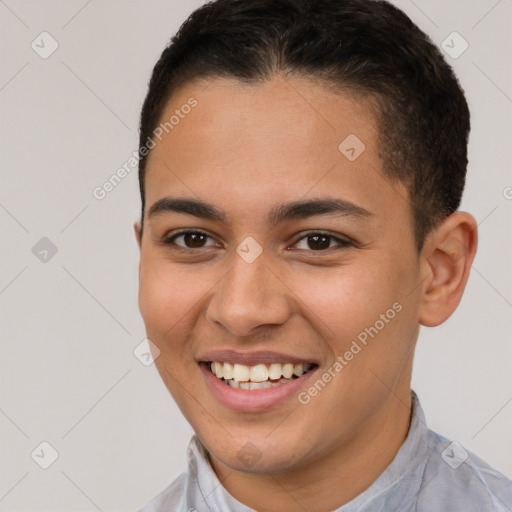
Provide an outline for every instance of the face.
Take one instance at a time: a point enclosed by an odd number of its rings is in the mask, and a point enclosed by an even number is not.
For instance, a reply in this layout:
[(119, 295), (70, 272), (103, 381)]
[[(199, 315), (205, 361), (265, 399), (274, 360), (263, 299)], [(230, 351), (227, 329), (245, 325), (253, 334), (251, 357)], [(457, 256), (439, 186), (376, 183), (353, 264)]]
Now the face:
[(418, 333), (418, 296), (419, 267), (407, 190), (383, 176), (375, 114), (369, 100), (332, 92), (307, 80), (278, 77), (264, 84), (249, 86), (227, 78), (186, 85), (174, 94), (161, 117), (163, 123), (179, 110), (180, 118), (149, 153), (146, 170), (146, 208), (141, 248), (139, 304), (149, 338), (161, 351), (155, 362), (163, 381), (204, 445), (219, 463), (241, 472), (280, 472), (315, 463), (332, 453), (340, 453), (359, 438), (376, 434), (380, 420), (396, 406), (398, 396), (408, 394), (413, 347)]

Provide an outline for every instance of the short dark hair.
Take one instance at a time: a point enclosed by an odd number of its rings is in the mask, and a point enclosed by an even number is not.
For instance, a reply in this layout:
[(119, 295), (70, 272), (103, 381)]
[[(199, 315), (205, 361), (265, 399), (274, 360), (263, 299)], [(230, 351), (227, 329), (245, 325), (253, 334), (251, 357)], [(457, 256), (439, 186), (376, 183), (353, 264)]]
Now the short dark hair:
[(198, 78), (234, 78), (248, 84), (261, 83), (283, 73), (315, 80), (339, 91), (347, 91), (368, 96), (376, 101), (379, 133), (379, 151), (387, 179), (404, 183), (409, 193), (418, 251), (422, 248), (426, 235), (443, 219), (459, 207), (465, 183), (470, 116), (464, 93), (456, 77), (436, 46), (401, 10), (383, 0), (217, 0), (206, 4), (192, 13), (166, 47), (153, 70), (140, 118), (139, 174), (143, 223), (145, 202), (144, 189), (147, 148), (144, 155), (140, 152), (157, 126), (170, 95), (181, 85)]

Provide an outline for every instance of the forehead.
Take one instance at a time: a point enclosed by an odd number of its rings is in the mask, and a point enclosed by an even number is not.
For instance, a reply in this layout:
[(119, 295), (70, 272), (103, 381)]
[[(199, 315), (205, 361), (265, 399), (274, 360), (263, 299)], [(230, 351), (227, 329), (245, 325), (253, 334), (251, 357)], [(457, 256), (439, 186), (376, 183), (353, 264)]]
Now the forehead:
[[(165, 195), (206, 197), (215, 204), (229, 204), (242, 210), (251, 205), (251, 212), (267, 210), (278, 201), (282, 202), (329, 193), (360, 205), (365, 209), (386, 208), (397, 193), (397, 186), (390, 184), (383, 174), (378, 142), (377, 120), (373, 104), (368, 99), (351, 94), (335, 93), (320, 85), (304, 79), (290, 79), (281, 76), (261, 84), (249, 85), (230, 79), (217, 79), (187, 84), (175, 92), (161, 115), (161, 141), (153, 136), (156, 145), (151, 151), (146, 164), (146, 208)], [(405, 197), (405, 190), (398, 190), (398, 196)]]

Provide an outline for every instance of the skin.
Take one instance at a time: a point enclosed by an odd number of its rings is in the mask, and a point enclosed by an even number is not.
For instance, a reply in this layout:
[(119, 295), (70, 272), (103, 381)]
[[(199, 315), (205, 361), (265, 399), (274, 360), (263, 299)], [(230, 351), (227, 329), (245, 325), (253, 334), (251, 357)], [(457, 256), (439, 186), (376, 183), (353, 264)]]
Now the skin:
[[(161, 118), (165, 120), (193, 95), (199, 104), (152, 149), (146, 165), (146, 216), (142, 236), (139, 221), (134, 228), (140, 248), (139, 305), (149, 338), (162, 351), (154, 363), (168, 389), (209, 453), (212, 466), (225, 488), (240, 502), (259, 511), (327, 511), (342, 506), (366, 489), (392, 461), (408, 432), (411, 411), (410, 384), (414, 348), (420, 325), (435, 326), (445, 321), (455, 310), (463, 294), (477, 246), (476, 220), (468, 213), (458, 211), (445, 219), (427, 238), (420, 254), (416, 251), (410, 201), (406, 188), (385, 178), (379, 153), (375, 112), (369, 99), (334, 93), (306, 79), (277, 76), (264, 84), (248, 85), (227, 78), (186, 84), (173, 94)], [(403, 308), (306, 406), (293, 397), (280, 406), (253, 413), (236, 412), (218, 403), (206, 384), (195, 359), (211, 347), (245, 350), (275, 350), (318, 362), (318, 376), (329, 369), (337, 356), (343, 355), (360, 332), (374, 324), (396, 302)], [(325, 197), (345, 199), (371, 212), (371, 216), (321, 215), (271, 225), (266, 214), (278, 203)], [(226, 212), (225, 221), (209, 220), (170, 211), (147, 217), (150, 206), (165, 196), (201, 199)], [(337, 148), (349, 134), (356, 134), (367, 149), (354, 161), (349, 161)], [(175, 246), (161, 242), (180, 229), (200, 229), (211, 237), (187, 249), (185, 237), (174, 238)], [(321, 250), (305, 236), (320, 230), (355, 241), (353, 245), (341, 245), (332, 237), (329, 248)], [(250, 265), (236, 253), (237, 246), (250, 235), (264, 250)], [(250, 468), (236, 456), (250, 441), (262, 455)]]

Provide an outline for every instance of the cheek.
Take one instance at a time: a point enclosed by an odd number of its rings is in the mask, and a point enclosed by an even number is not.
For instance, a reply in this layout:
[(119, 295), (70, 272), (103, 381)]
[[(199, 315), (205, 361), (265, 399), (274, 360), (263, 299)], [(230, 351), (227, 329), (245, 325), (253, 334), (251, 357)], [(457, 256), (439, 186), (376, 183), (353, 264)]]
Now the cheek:
[(372, 318), (372, 323), (388, 308), (392, 306), (390, 283), (383, 280), (379, 270), (375, 268), (371, 271), (361, 265), (354, 265), (328, 269), (319, 269), (319, 272), (303, 272), (299, 275), (294, 276), (291, 282), (297, 283), (293, 288), (304, 306), (304, 315), (308, 316), (313, 324), (318, 326), (329, 338), (343, 341), (357, 333), (358, 329), (364, 328)]
[[(406, 298), (411, 280), (410, 272), (392, 265), (382, 256), (378, 259), (369, 260), (365, 263), (356, 263), (338, 268), (320, 269), (316, 272), (302, 272), (290, 277), (290, 282), (295, 283), (293, 290), (301, 300), (302, 306), (301, 312), (324, 338), (334, 356), (344, 354), (355, 340), (361, 340), (362, 352), (366, 353), (364, 357), (357, 356), (358, 364), (364, 364), (375, 358), (387, 359), (391, 350), (395, 353), (406, 350), (411, 336), (411, 330), (414, 326), (413, 317), (414, 306), (411, 302), (411, 298)], [(372, 343), (381, 339), (382, 343)], [(366, 349), (373, 345), (371, 350)]]
[(194, 288), (195, 281), (190, 279), (190, 274), (185, 273), (176, 266), (158, 257), (148, 257), (142, 256), (139, 284), (139, 293), (138, 298), (140, 311), (145, 323), (147, 333), (149, 338), (154, 338), (161, 350), (169, 350), (177, 344), (163, 343), (166, 339), (181, 339), (179, 334), (187, 323), (187, 313), (190, 313), (198, 299), (197, 295), (201, 291)]

